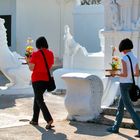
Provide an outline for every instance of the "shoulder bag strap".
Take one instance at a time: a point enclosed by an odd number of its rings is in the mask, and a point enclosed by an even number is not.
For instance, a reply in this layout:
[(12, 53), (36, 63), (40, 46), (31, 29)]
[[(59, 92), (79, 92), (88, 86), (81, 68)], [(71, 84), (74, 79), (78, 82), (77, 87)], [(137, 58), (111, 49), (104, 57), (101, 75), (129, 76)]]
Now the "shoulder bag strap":
[(44, 59), (45, 65), (48, 73), (49, 79), (51, 78), (50, 69), (49, 71), (48, 63), (47, 63), (45, 55), (43, 51), (41, 49), (40, 52), (41, 52)]
[(132, 63), (131, 59), (129, 55), (126, 55), (128, 58), (130, 62), (131, 70), (132, 78), (134, 86), (135, 84), (134, 74), (133, 70)]

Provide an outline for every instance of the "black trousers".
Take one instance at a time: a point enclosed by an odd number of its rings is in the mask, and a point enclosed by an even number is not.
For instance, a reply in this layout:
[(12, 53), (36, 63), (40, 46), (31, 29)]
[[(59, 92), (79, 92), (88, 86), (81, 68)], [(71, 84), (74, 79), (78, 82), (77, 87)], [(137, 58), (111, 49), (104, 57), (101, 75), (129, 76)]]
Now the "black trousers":
[(47, 123), (52, 120), (53, 120), (51, 115), (44, 101), (43, 95), (46, 89), (46, 82), (44, 81), (38, 81), (36, 82), (32, 82), (32, 86), (34, 91), (34, 99), (33, 112), (33, 116), (32, 121), (38, 122), (40, 110), (41, 109), (43, 116)]

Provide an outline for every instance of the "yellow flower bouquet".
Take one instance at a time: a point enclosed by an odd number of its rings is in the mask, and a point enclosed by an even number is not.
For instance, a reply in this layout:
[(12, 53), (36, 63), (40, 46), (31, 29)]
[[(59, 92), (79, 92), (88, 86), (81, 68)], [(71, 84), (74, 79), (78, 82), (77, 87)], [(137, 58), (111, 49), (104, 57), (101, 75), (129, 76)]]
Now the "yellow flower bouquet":
[(110, 74), (113, 75), (117, 73), (118, 73), (118, 71), (120, 68), (120, 60), (118, 56), (115, 56), (115, 51), (118, 49), (116, 47), (112, 47), (112, 62), (110, 63), (111, 67), (111, 69)]
[(27, 41), (27, 45), (25, 51), (25, 55), (26, 57), (30, 57), (32, 54), (34, 50), (33, 45), (32, 47), (33, 40), (30, 38), (28, 38)]
[(25, 55), (26, 57), (30, 57), (32, 54), (34, 50), (32, 46), (27, 46), (25, 51)]
[(112, 63), (110, 63), (110, 64), (112, 68), (112, 70), (118, 70), (120, 65), (120, 61), (118, 56), (113, 56), (112, 59)]

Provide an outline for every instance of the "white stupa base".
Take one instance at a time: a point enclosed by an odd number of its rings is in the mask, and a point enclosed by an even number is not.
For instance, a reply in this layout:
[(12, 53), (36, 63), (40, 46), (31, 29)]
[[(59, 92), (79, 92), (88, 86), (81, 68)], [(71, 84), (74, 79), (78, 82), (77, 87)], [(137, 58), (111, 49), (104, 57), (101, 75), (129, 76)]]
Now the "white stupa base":
[(74, 72), (76, 73), (69, 73), (62, 75), (62, 79), (66, 82), (67, 87), (65, 99), (64, 104), (65, 102), (65, 106), (68, 112), (68, 117), (66, 117), (70, 120), (85, 121), (89, 121), (94, 119), (98, 117), (102, 111), (101, 106), (101, 101), (103, 93), (103, 85), (101, 80), (98, 76), (92, 75), (88, 73), (78, 73)]
[(99, 70), (97, 71), (98, 70), (89, 71), (74, 69), (70, 69), (60, 68), (62, 69), (58, 69), (53, 72), (54, 78), (56, 83), (56, 87), (55, 94), (59, 94), (64, 93), (60, 91), (67, 90), (67, 86), (65, 82), (61, 77), (62, 75), (73, 72), (73, 73), (78, 72), (85, 73), (87, 72), (88, 74), (95, 75), (99, 76), (103, 83), (103, 87), (104, 87), (103, 91), (103, 95), (101, 103), (102, 108), (103, 107), (107, 107), (111, 105), (113, 103), (116, 96), (119, 96), (120, 92), (119, 85), (119, 78), (117, 77), (107, 77), (103, 76), (105, 75), (104, 71)]
[(104, 75), (104, 70), (92, 70), (78, 69), (74, 69), (60, 68), (61, 69), (56, 69), (53, 73), (54, 78), (56, 85), (56, 90), (63, 90), (64, 89), (65, 91), (66, 87), (66, 84), (62, 78), (60, 77), (64, 74), (74, 72), (88, 73), (91, 74), (103, 77)]

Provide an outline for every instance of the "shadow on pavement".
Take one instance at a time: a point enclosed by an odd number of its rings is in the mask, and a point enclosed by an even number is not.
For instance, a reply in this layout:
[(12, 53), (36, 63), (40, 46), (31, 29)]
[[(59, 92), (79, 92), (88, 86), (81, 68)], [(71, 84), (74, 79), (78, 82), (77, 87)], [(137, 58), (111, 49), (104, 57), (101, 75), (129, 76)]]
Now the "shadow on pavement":
[(68, 140), (66, 135), (62, 133), (55, 133), (55, 130), (53, 129), (47, 130), (39, 126), (32, 126), (34, 127), (39, 131), (40, 131), (42, 135), (41, 140)]
[(94, 123), (89, 123), (83, 122), (85, 123), (80, 122), (70, 121), (70, 123), (69, 124), (77, 128), (77, 131), (76, 129), (75, 133), (80, 134), (82, 134), (94, 136), (102, 136), (100, 137), (107, 135), (109, 134), (104, 130), (105, 129), (100, 126), (102, 125), (96, 125), (98, 124), (94, 125)]
[[(77, 128), (77, 131), (76, 129), (75, 133), (80, 134), (90, 135), (93, 136), (102, 137), (107, 135), (111, 135), (112, 133), (107, 132), (106, 130), (108, 126), (100, 127), (104, 125), (97, 124), (95, 126), (94, 123), (85, 123), (73, 121), (72, 122), (71, 120), (69, 124)], [(118, 136), (119, 135), (129, 140), (135, 140), (135, 139), (129, 136), (119, 132)]]
[(20, 94), (16, 95), (3, 95), (3, 93), (0, 97), (0, 109), (3, 109), (16, 106), (16, 102), (14, 102), (18, 99), (23, 98), (29, 98), (34, 96), (32, 95), (27, 95), (23, 94), (25, 95)]
[(137, 140), (127, 135), (121, 133), (117, 134), (129, 140)]

